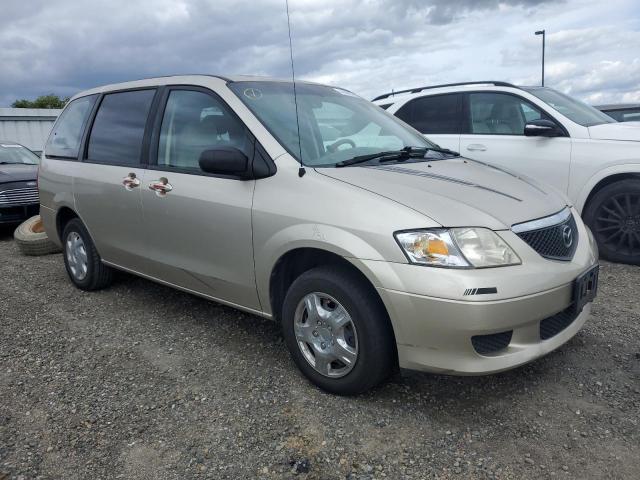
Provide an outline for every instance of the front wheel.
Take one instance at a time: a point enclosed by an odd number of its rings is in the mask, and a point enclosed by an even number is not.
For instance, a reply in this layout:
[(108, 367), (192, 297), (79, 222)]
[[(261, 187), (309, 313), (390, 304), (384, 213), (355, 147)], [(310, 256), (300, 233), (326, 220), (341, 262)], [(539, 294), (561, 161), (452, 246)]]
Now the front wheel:
[(345, 269), (332, 267), (319, 267), (304, 273), (293, 282), (285, 298), (282, 317), (283, 335), (293, 359), (304, 375), (316, 385), (331, 393), (349, 395), (361, 393), (381, 382), (391, 373), (396, 362), (395, 341), (388, 317), (382, 303), (374, 290), (357, 275)]
[(590, 201), (584, 213), (584, 220), (591, 229), (596, 239), (602, 258), (615, 262), (640, 265), (640, 181), (629, 179), (610, 184), (598, 191)]

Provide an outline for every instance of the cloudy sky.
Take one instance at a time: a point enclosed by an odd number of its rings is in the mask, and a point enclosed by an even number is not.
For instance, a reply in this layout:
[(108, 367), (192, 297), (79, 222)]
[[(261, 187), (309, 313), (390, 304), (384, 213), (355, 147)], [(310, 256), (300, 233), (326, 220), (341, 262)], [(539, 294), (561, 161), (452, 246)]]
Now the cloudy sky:
[[(590, 102), (640, 101), (640, 1), (631, 0), (290, 0), (290, 6), (296, 73), (301, 78), (343, 86), (368, 98), (387, 91), (436, 83), (490, 79), (511, 81), (522, 84), (537, 84), (540, 80), (541, 38), (533, 35), (534, 30), (547, 29), (547, 84)], [(179, 73), (257, 74), (283, 77), (290, 75), (285, 0), (2, 0), (0, 39), (0, 106), (7, 106), (17, 98), (33, 98), (46, 92), (66, 96), (91, 86), (152, 76)]]

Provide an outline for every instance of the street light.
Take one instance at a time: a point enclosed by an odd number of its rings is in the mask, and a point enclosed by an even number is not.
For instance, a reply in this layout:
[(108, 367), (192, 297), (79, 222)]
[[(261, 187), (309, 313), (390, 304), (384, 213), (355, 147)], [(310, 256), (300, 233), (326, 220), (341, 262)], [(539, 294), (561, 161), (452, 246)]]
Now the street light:
[(535, 32), (535, 35), (542, 35), (542, 86), (544, 86), (544, 73), (545, 53), (545, 31), (544, 29)]

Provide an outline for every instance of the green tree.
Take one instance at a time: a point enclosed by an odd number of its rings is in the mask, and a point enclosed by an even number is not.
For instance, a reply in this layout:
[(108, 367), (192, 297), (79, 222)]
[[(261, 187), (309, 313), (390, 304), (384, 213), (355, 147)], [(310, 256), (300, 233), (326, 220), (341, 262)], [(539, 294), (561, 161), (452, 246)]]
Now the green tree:
[(12, 105), (13, 108), (28, 108), (51, 109), (60, 109), (64, 107), (69, 100), (69, 97), (61, 99), (58, 95), (50, 94), (37, 97), (35, 100), (20, 99), (15, 101)]

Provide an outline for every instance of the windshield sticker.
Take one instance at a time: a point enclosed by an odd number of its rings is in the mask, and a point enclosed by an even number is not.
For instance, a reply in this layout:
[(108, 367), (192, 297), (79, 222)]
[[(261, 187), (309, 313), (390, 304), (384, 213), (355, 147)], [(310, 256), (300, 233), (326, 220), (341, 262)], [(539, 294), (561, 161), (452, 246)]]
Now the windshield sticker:
[(260, 89), (254, 88), (248, 88), (243, 91), (244, 96), (252, 100), (256, 100), (262, 98), (262, 93)]

